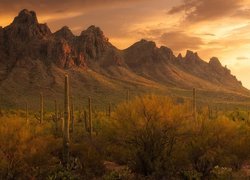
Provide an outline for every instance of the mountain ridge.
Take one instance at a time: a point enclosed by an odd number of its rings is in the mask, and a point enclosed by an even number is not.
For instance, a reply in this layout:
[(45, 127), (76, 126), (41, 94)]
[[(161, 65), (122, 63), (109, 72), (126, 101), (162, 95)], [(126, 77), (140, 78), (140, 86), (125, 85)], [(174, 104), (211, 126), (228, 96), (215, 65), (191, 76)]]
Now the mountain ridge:
[[(48, 96), (58, 96), (54, 93), (62, 93), (63, 74), (68, 72), (72, 79), (75, 96), (81, 96), (82, 92), (88, 93), (91, 89), (98, 88), (97, 92), (105, 94), (110, 91), (127, 89), (131, 89), (141, 91), (158, 89), (164, 91), (169, 88), (190, 89), (194, 87), (202, 90), (213, 91), (218, 91), (245, 95), (249, 96), (249, 90), (243, 87), (241, 83), (227, 68), (222, 66), (218, 58), (212, 57), (208, 63), (202, 60), (197, 53), (188, 50), (184, 57), (180, 54), (176, 57), (170, 48), (164, 46), (158, 47), (155, 42), (142, 39), (124, 50), (120, 50), (110, 43), (108, 39), (100, 28), (93, 25), (82, 31), (79, 37), (73, 34), (69, 27), (65, 26), (57, 31), (52, 33), (47, 25), (39, 23), (35, 12), (24, 9), (14, 19), (12, 23), (4, 28), (0, 27), (0, 95), (2, 95), (3, 101), (13, 105), (17, 103), (6, 97), (7, 93), (15, 89), (12, 98), (19, 99), (27, 99), (29, 95), (34, 97), (38, 90), (47, 92)], [(19, 80), (24, 83), (22, 85), (18, 84)], [(18, 97), (23, 93), (25, 97)]]

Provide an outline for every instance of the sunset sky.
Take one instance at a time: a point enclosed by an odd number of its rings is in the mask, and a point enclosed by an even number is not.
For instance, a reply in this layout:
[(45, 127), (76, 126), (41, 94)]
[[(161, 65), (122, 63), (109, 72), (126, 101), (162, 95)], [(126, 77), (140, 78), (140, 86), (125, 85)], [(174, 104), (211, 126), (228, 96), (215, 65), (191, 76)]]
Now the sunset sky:
[(184, 56), (187, 49), (197, 51), (201, 58), (208, 62), (210, 57), (215, 56), (221, 60), (222, 64), (227, 66), (238, 79), (242, 81), (244, 86), (250, 89), (250, 0), (43, 0), (38, 2), (37, 0), (0, 0), (0, 26), (5, 26), (10, 24), (19, 11), (25, 8), (36, 11), (38, 18), (41, 23), (47, 23), (50, 28), (53, 32), (66, 25), (77, 35), (83, 30), (92, 24), (101, 27), (107, 37), (109, 37), (110, 42), (121, 49), (126, 48), (142, 38), (155, 41), (158, 46), (164, 45), (172, 49), (177, 54), (181, 52)]

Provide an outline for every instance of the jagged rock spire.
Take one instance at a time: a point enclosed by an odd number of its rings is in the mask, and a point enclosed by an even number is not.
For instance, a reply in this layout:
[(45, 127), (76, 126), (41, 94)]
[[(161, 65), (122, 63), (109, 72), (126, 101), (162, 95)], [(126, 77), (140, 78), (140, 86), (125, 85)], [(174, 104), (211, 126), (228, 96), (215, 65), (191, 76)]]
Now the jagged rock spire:
[(13, 23), (24, 24), (38, 24), (38, 22), (36, 14), (34, 11), (28, 11), (27, 9), (23, 9), (22, 12), (21, 10), (17, 17), (16, 16), (13, 22)]

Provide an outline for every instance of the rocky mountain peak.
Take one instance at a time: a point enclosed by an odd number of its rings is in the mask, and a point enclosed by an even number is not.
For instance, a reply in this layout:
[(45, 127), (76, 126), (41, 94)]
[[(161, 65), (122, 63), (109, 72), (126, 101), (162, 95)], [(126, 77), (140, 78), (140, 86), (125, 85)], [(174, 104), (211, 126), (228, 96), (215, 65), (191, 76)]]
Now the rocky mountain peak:
[(136, 50), (136, 49), (140, 51), (151, 51), (155, 49), (156, 49), (156, 43), (152, 41), (144, 40), (146, 39), (141, 39), (141, 40), (137, 42), (128, 48), (128, 50), (132, 49)]
[(94, 25), (92, 25), (88, 27), (86, 31), (89, 32), (93, 33), (97, 35), (102, 36), (104, 34), (102, 30), (100, 29), (101, 28)]
[(109, 42), (107, 36), (106, 38), (103, 32), (100, 28), (93, 25), (88, 28), (88, 29), (83, 31), (79, 37), (77, 39), (79, 50), (83, 51), (86, 59), (96, 59), (102, 56), (105, 51), (111, 47), (113, 47)]
[(8, 37), (13, 40), (16, 41), (16, 40), (27, 41), (38, 39), (43, 39), (52, 34), (50, 30), (46, 24), (39, 24), (37, 19), (36, 14), (34, 11), (28, 11), (27, 9), (23, 9), (25, 10), (22, 10), (10, 25), (4, 28), (6, 32)]
[(91, 25), (91, 26), (86, 29), (87, 30), (82, 31), (81, 35), (79, 36), (93, 38), (99, 39), (104, 41), (108, 41), (108, 38), (106, 38), (103, 32), (100, 28), (93, 25)]
[(209, 62), (209, 64), (215, 67), (222, 67), (222, 66), (218, 58), (216, 57), (212, 57)]
[(66, 40), (71, 40), (75, 37), (71, 30), (70, 30), (68, 26), (65, 26), (63, 27), (59, 30), (54, 33), (55, 37), (58, 38), (62, 38)]
[(170, 48), (163, 46), (161, 46), (160, 49), (164, 54), (167, 54), (173, 56), (173, 52)]
[(185, 58), (188, 60), (196, 60), (200, 59), (197, 52), (192, 52), (194, 51), (187, 50)]
[(183, 60), (183, 57), (181, 53), (179, 53), (177, 57), (177, 59), (181, 60), (182, 58)]
[(144, 39), (141, 39), (138, 43), (139, 45), (146, 46), (151, 48), (155, 48), (156, 47), (156, 43), (155, 42)]
[(38, 22), (36, 14), (34, 11), (28, 11), (27, 9), (23, 9), (22, 12), (21, 10), (17, 17), (16, 16), (13, 22), (13, 23), (18, 24), (38, 24)]

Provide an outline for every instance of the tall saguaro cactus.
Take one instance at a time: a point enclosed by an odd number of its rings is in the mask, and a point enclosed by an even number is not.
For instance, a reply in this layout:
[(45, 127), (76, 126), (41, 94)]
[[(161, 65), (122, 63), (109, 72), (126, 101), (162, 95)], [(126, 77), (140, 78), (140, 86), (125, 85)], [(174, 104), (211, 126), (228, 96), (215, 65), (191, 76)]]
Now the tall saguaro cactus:
[(74, 114), (74, 104), (72, 96), (71, 98), (71, 108), (70, 113), (71, 127), (71, 131), (73, 134), (74, 130), (74, 123), (75, 119)]
[(44, 102), (43, 93), (40, 93), (40, 123), (43, 123), (44, 117)]
[(91, 139), (92, 136), (93, 129), (92, 124), (92, 102), (90, 97), (88, 98), (89, 108), (89, 124), (88, 122), (89, 126), (89, 133)]
[(59, 120), (58, 113), (58, 107), (56, 99), (54, 102), (55, 104), (55, 116), (54, 114), (55, 118), (54, 120), (55, 122), (55, 127), (57, 133), (58, 130), (58, 118)]
[(197, 112), (196, 99), (196, 90), (197, 89), (193, 88), (193, 116), (195, 123), (197, 120)]
[(248, 111), (247, 113), (248, 117), (247, 122), (250, 123), (250, 112)]
[(63, 140), (63, 157), (64, 163), (68, 163), (69, 159), (69, 145), (70, 141), (69, 130), (70, 114), (69, 115), (70, 110), (69, 103), (69, 78), (67, 74), (65, 76), (65, 89), (64, 96), (65, 94), (64, 101), (64, 123)]
[(108, 112), (108, 116), (111, 117), (111, 103), (109, 103)]
[(84, 110), (84, 124), (86, 132), (88, 132), (88, 125), (87, 116), (87, 112), (88, 111)]
[(29, 124), (28, 114), (29, 116), (28, 109), (28, 103), (26, 101), (26, 124)]

